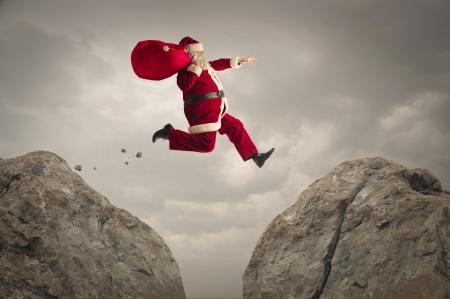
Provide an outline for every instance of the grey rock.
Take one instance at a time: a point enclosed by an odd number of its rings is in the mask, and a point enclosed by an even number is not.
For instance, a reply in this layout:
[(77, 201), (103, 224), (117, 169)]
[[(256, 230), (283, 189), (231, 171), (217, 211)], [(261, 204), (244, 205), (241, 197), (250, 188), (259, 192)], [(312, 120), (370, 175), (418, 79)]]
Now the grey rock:
[(81, 171), (82, 170), (82, 166), (81, 165), (77, 165), (74, 167), (77, 171)]
[(15, 158), (0, 161), (0, 298), (30, 298), (102, 298), (106, 299), (133, 298), (163, 298), (186, 299), (178, 266), (165, 242), (153, 229), (126, 211), (111, 205), (105, 197), (88, 186), (79, 175), (72, 171), (62, 158), (52, 153), (41, 151), (37, 151)]
[(126, 150), (125, 149), (121, 149), (122, 154), (123, 153), (126, 153)]
[(142, 153), (140, 152), (139, 151), (136, 155), (137, 158), (141, 158), (142, 157)]
[(336, 299), (359, 298), (438, 299), (450, 298), (450, 195), (444, 192), (438, 179), (426, 169), (410, 170), (398, 164), (383, 158), (367, 158), (342, 163), (324, 177), (310, 185), (300, 196), (295, 204), (276, 217), (266, 229), (259, 240), (243, 276), (244, 298), (248, 299), (331, 298)]

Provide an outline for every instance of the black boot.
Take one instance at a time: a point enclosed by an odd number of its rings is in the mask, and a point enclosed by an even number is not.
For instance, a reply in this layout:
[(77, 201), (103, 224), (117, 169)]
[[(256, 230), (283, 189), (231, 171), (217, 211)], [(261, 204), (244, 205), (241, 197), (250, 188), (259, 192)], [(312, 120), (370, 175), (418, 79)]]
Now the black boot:
[(273, 152), (274, 152), (275, 148), (272, 148), (271, 150), (265, 153), (258, 153), (254, 155), (251, 157), (258, 167), (261, 168), (264, 164), (266, 160), (270, 157)]
[(172, 124), (168, 124), (164, 126), (164, 128), (159, 130), (155, 132), (152, 138), (152, 142), (155, 143), (156, 140), (159, 139), (167, 140), (168, 138), (169, 132), (174, 128), (170, 125)]

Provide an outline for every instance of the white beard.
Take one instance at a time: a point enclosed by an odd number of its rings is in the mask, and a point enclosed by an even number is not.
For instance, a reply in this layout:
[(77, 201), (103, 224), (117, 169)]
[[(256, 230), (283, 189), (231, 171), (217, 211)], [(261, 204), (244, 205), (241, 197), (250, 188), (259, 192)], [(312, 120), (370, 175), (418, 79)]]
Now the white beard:
[(197, 52), (187, 52), (191, 59), (197, 61), (199, 67), (203, 70), (205, 70), (209, 68), (210, 66), (205, 54), (201, 54)]

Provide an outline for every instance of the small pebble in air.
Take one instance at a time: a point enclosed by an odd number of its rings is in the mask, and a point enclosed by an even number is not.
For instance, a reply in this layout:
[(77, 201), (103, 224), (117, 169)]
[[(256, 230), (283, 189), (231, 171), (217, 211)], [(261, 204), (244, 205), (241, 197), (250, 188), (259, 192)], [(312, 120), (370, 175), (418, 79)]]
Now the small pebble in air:
[(124, 163), (127, 165), (130, 163), (126, 162)]
[(126, 150), (124, 149), (121, 150), (122, 153), (126, 153)]
[(82, 170), (82, 166), (80, 165), (76, 165), (75, 168), (77, 171), (81, 171)]
[(96, 167), (94, 167), (94, 170), (96, 170)]
[(142, 153), (140, 152), (139, 152), (135, 155), (139, 158), (143, 157), (142, 156)]

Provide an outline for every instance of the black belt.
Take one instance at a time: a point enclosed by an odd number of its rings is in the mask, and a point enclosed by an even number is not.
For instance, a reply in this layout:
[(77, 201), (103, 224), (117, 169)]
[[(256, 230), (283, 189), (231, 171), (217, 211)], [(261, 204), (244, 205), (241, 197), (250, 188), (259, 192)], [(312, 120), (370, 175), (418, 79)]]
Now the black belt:
[(224, 97), (224, 93), (223, 90), (221, 90), (217, 92), (212, 92), (204, 94), (202, 94), (189, 98), (184, 101), (184, 106), (187, 106), (196, 102), (209, 99), (222, 98)]

